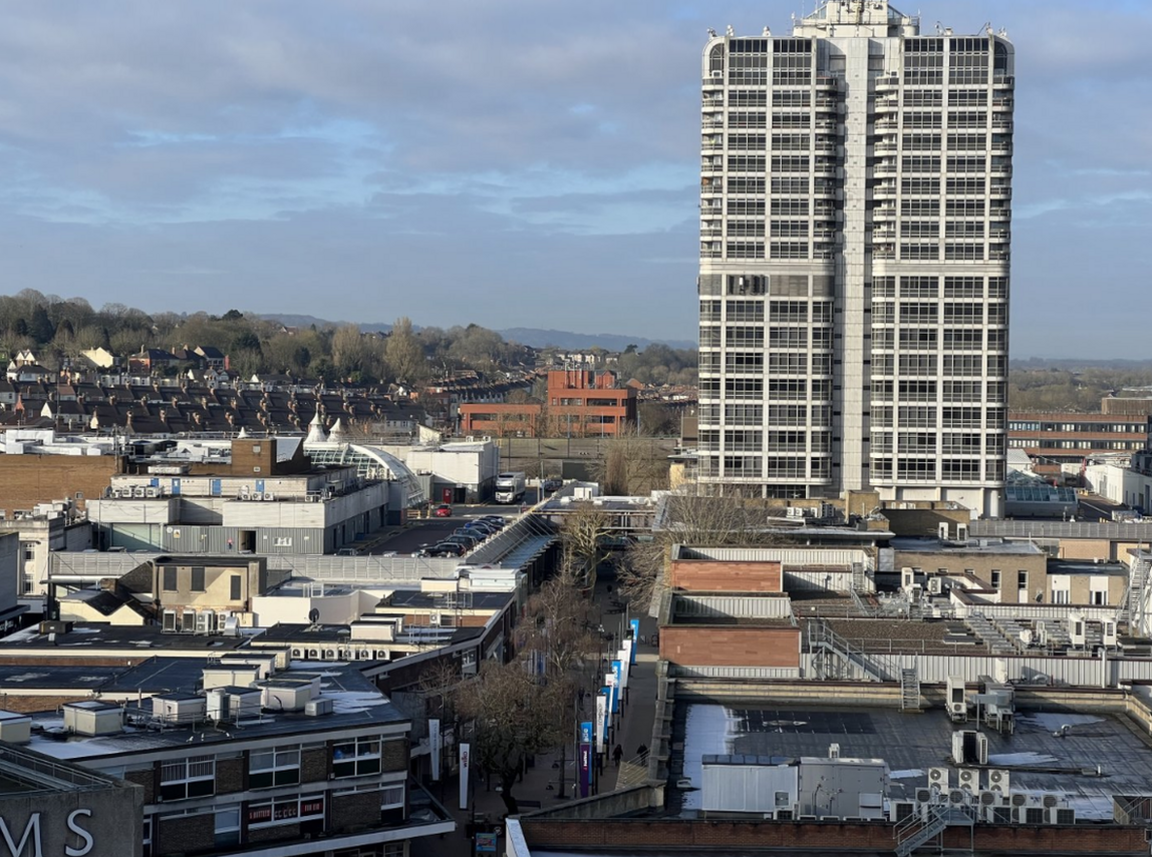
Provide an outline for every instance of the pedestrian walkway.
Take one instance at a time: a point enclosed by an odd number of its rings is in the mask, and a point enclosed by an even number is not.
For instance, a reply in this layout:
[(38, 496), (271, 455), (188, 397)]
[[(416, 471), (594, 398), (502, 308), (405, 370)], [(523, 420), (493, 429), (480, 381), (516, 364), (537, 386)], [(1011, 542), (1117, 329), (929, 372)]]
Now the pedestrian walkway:
[[(618, 722), (614, 719), (614, 730), (594, 793), (603, 794), (644, 781), (647, 765), (639, 760), (639, 747), (651, 747), (657, 694), (656, 666), (658, 658), (656, 647), (649, 643), (641, 643), (629, 677), (629, 684)], [(574, 780), (578, 770), (569, 746), (561, 769), (559, 753), (539, 756), (512, 790), (522, 813), (551, 808), (580, 796)], [(472, 841), (467, 836), (469, 810), (459, 810), (459, 783), (455, 778), (444, 783), (444, 807), (450, 811), (458, 826), (456, 833), (428, 840), (412, 840), (411, 857), (465, 857), (472, 854)], [(507, 812), (494, 777), (490, 784), (482, 777), (475, 780), (470, 797), (472, 814), (490, 822), (500, 822)], [(602, 612), (601, 623), (619, 639), (619, 629), (626, 626), (620, 613)], [(639, 617), (642, 640), (651, 640), (656, 631), (656, 620), (646, 614)], [(608, 608), (613, 600), (606, 582), (600, 581), (593, 597), (602, 608)], [(618, 743), (624, 748), (623, 761), (619, 769), (611, 762), (611, 749)], [(440, 793), (433, 783), (428, 789), (438, 798)], [(561, 777), (563, 781), (563, 798), (561, 794)]]

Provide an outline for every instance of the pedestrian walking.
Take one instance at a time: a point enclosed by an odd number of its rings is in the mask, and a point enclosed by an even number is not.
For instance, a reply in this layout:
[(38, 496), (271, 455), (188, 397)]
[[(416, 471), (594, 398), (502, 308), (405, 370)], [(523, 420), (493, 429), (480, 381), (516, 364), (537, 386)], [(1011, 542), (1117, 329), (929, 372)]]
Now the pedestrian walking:
[(619, 768), (623, 753), (623, 749), (621, 745), (617, 744), (614, 749), (612, 753), (613, 758), (615, 766)]
[(646, 764), (648, 756), (649, 750), (645, 744), (642, 744), (638, 747), (637, 754), (639, 756), (641, 764)]

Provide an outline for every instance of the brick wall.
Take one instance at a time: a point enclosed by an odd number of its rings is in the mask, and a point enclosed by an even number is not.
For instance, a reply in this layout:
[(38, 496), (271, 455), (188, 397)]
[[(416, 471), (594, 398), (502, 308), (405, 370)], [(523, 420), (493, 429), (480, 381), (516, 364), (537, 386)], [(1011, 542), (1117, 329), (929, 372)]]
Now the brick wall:
[(158, 830), (154, 834), (154, 853), (162, 857), (169, 854), (196, 853), (215, 850), (215, 820), (212, 812), (193, 816), (182, 816), (160, 820)]
[(123, 778), (127, 781), (143, 787), (144, 791), (144, 795), (143, 804), (150, 804), (155, 802), (157, 778), (157, 772), (155, 767), (150, 767), (146, 769), (133, 771), (126, 771)]
[(65, 703), (85, 700), (91, 698), (90, 694), (86, 693), (64, 696), (43, 696), (35, 695), (23, 696), (13, 692), (13, 689), (6, 689), (0, 692), (0, 709), (16, 713), (35, 713), (53, 711)]
[[(614, 848), (674, 849), (699, 853), (709, 850), (780, 849), (790, 853), (812, 851), (840, 851), (847, 854), (866, 852), (889, 853), (894, 847), (892, 826), (884, 823), (858, 824), (768, 822), (751, 821), (631, 820), (545, 821), (522, 817), (521, 826), (530, 849)], [(977, 851), (1017, 853), (1093, 853), (1121, 855), (1148, 854), (1142, 828), (1101, 825), (1068, 827), (980, 826), (975, 827), (975, 847)], [(945, 848), (969, 850), (969, 829), (951, 829), (945, 832)]]
[(672, 663), (695, 666), (736, 666), (799, 667), (800, 632), (798, 628), (770, 628), (715, 626), (701, 627), (667, 627), (661, 629), (659, 640), (660, 657)]
[(111, 485), (111, 477), (120, 471), (118, 467), (120, 459), (114, 456), (5, 455), (0, 458), (0, 483), (3, 487), (0, 504), (8, 519), (12, 519), (14, 510), (31, 510), (37, 503), (74, 498), (77, 492), (84, 494), (82, 499), (76, 500), (77, 508), (84, 509), (87, 499), (98, 498)]
[(330, 804), (330, 827), (333, 832), (340, 832), (359, 825), (375, 825), (379, 823), (381, 812), (379, 791), (331, 797)]
[(330, 752), (325, 748), (315, 748), (317, 749), (304, 750), (301, 755), (301, 782), (308, 782), (327, 781), (329, 772), (329, 762)]
[(671, 562), (670, 583), (673, 588), (702, 592), (768, 592), (777, 593), (783, 591), (781, 563), (768, 561), (750, 562), (703, 560), (676, 560)]
[(295, 823), (252, 829), (248, 830), (247, 840), (252, 843), (278, 841), (300, 838), (300, 823)]
[(247, 760), (245, 757), (217, 759), (216, 766), (216, 774), (217, 794), (235, 793), (246, 789)]
[(382, 747), (382, 771), (388, 772), (408, 771), (409, 755), (409, 742), (405, 739), (383, 741)]

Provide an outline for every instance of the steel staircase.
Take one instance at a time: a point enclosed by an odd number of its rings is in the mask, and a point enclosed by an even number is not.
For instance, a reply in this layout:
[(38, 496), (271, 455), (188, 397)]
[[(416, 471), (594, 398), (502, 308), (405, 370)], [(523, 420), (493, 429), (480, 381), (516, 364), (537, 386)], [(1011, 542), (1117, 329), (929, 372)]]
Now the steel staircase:
[(915, 667), (901, 669), (901, 711), (921, 711), (921, 704), (920, 683), (918, 679), (918, 673)]
[(971, 807), (955, 806), (946, 804), (923, 804), (921, 814), (914, 814), (897, 825), (893, 832), (896, 843), (894, 850), (898, 857), (906, 857), (940, 835), (947, 828), (953, 826), (973, 826), (974, 820)]

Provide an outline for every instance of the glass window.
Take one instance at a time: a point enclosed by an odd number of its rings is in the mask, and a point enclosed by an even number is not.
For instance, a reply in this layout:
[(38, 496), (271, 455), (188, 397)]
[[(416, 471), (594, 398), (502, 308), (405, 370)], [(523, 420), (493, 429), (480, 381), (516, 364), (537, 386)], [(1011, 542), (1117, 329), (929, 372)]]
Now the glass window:
[(251, 752), (249, 760), (249, 787), (253, 789), (272, 788), (270, 787), (297, 784), (300, 780), (300, 751), (298, 747), (289, 748), (272, 748)]
[(380, 742), (379, 737), (364, 737), (353, 740), (338, 743), (333, 746), (333, 774), (336, 778), (360, 776), (379, 773), (381, 769)]

